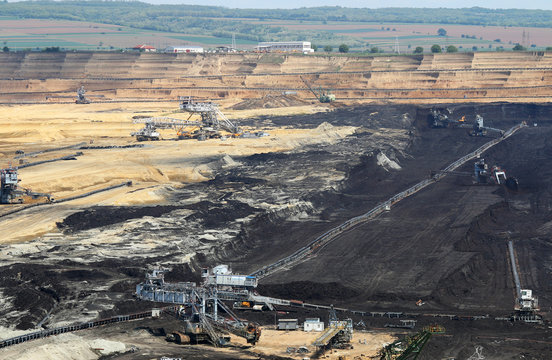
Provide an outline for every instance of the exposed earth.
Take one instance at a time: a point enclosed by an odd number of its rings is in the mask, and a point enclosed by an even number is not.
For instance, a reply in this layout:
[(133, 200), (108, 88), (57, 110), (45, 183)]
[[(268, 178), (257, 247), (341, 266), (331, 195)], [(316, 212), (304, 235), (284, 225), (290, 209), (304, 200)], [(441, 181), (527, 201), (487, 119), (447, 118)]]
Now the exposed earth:
[[(366, 211), (500, 135), (490, 133), (485, 137), (469, 137), (467, 128), (432, 129), (427, 120), (432, 106), (408, 104), (343, 106), (307, 105), (296, 99), (295, 107), (239, 110), (222, 109), (246, 129), (267, 131), (268, 137), (176, 141), (172, 131), (163, 131), (163, 141), (138, 144), (129, 134), (140, 125), (131, 124), (133, 116), (180, 115), (174, 102), (147, 103), (3, 105), (0, 150), (7, 164), (19, 149), (28, 153), (85, 142), (76, 160), (58, 161), (20, 169), (21, 185), (61, 199), (131, 179), (134, 184), (72, 201), (44, 205), (1, 216), (23, 204), (0, 206), (0, 339), (44, 327), (50, 327), (150, 309), (154, 304), (136, 301), (131, 294), (149, 266), (160, 265), (171, 267), (166, 281), (199, 281), (200, 268), (228, 263), (236, 273), (250, 273), (291, 253), (331, 228)], [(498, 164), (519, 181), (517, 193), (500, 186), (473, 184), (472, 176), (451, 175), (399, 203), (375, 219), (346, 232), (296, 266), (275, 273), (261, 281), (257, 291), (264, 295), (366, 311), (399, 311), (417, 313), (418, 327), (412, 331), (383, 328), (385, 324), (397, 320), (339, 313), (367, 324), (355, 330), (372, 345), (363, 355), (375, 355), (380, 347), (396, 338), (435, 322), (446, 326), (446, 335), (433, 336), (420, 358), (427, 359), (466, 359), (481, 345), (486, 359), (548, 359), (552, 335), (549, 325), (552, 297), (550, 278), (552, 270), (552, 125), (549, 104), (520, 103), (440, 104), (452, 112), (451, 117), (473, 122), (477, 113), (484, 117), (486, 125), (506, 130), (524, 120), (530, 125), (481, 155), (490, 164)], [(222, 353), (207, 347), (169, 345), (151, 329), (176, 327), (174, 320), (143, 320), (73, 333), (0, 349), (0, 357), (31, 358), (79, 344), (83, 358), (140, 359), (174, 356), (185, 358), (283, 358), (291, 356), (261, 342), (258, 349), (238, 344)], [(523, 288), (532, 289), (539, 298), (544, 325), (494, 320), (513, 313), (515, 291), (507, 251), (508, 239), (514, 240)], [(266, 326), (274, 324), (275, 317), (327, 317), (327, 312), (281, 307), (282, 314), (245, 312), (241, 314)], [(485, 315), (482, 320), (453, 320), (421, 314)], [(31, 162), (75, 153), (75, 148), (24, 158)], [(268, 343), (286, 342), (277, 336), (268, 331), (264, 335)], [(457, 171), (472, 174), (474, 161), (469, 161)], [(109, 356), (93, 349), (113, 347)], [(243, 103), (262, 108), (262, 101)], [(426, 302), (421, 308), (414, 305), (419, 298)], [(102, 339), (114, 344), (94, 344)], [(132, 345), (140, 350), (130, 354)]]
[[(87, 89), (87, 96), (94, 101), (176, 101), (179, 96), (197, 96), (233, 104), (247, 100), (254, 101), (267, 96), (273, 97), (291, 93), (303, 101), (316, 102), (316, 97), (309, 89), (309, 85), (315, 92), (331, 91), (341, 103), (407, 103), (418, 104), (492, 102), (502, 101), (526, 103), (551, 101), (552, 73), (552, 52), (490, 52), (435, 54), (400, 56), (308, 56), (273, 53), (204, 54), (123, 53), (109, 52), (47, 53), (19, 52), (15, 53), (0, 53), (0, 103), (46, 103), (73, 102), (76, 90), (82, 85)], [(267, 100), (261, 107), (270, 107)]]

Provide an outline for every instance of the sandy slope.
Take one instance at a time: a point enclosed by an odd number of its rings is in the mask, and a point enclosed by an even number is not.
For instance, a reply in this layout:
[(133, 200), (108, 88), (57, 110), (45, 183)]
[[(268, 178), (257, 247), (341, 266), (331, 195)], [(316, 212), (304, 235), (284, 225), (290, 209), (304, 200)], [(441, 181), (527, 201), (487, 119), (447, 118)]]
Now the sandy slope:
[[(259, 153), (286, 151), (308, 144), (330, 143), (354, 132), (355, 127), (333, 127), (329, 125), (311, 129), (267, 129), (271, 136), (259, 138), (213, 139), (201, 142), (193, 140), (173, 141), (176, 137), (174, 130), (161, 130), (163, 141), (144, 143), (142, 148), (84, 149), (83, 154), (75, 160), (54, 162), (20, 169), (21, 186), (38, 192), (51, 193), (57, 200), (131, 180), (134, 186), (118, 189), (62, 204), (56, 204), (27, 211), (0, 220), (3, 228), (10, 231), (0, 236), (2, 242), (30, 239), (55, 228), (55, 223), (77, 209), (92, 205), (123, 205), (153, 203), (164, 203), (163, 192), (168, 187), (182, 187), (189, 183), (212, 179), (221, 167), (237, 165), (232, 158)], [(139, 143), (129, 134), (142, 126), (131, 122), (134, 115), (186, 118), (182, 113), (175, 112), (176, 103), (140, 104), (131, 103), (82, 105), (70, 104), (3, 106), (0, 111), (3, 115), (0, 121), (0, 153), (2, 157), (2, 167), (6, 167), (10, 161), (17, 166), (19, 160), (14, 159), (16, 149), (27, 153), (85, 142), (90, 146), (125, 146)], [(25, 158), (26, 163), (72, 154), (80, 150), (68, 149)], [(229, 111), (229, 117), (242, 118), (261, 115), (259, 110)], [(281, 113), (307, 113), (325, 108), (298, 107), (287, 109)], [(0, 213), (7, 212), (13, 205), (8, 205), (0, 207)]]

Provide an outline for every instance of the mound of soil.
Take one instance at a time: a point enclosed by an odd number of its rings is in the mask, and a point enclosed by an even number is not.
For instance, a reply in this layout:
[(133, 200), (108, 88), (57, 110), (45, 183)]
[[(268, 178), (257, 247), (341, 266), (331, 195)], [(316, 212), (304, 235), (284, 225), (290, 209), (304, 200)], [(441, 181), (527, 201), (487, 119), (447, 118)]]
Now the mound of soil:
[(70, 215), (61, 222), (56, 223), (57, 227), (64, 232), (72, 232), (91, 229), (103, 226), (119, 223), (131, 219), (140, 218), (146, 216), (159, 217), (178, 208), (177, 206), (146, 206), (142, 207), (97, 207), (89, 209)]
[[(227, 201), (227, 207), (224, 208), (217, 204), (206, 201), (201, 201), (193, 204), (182, 206), (170, 205), (160, 206), (142, 206), (126, 207), (104, 206), (96, 207), (75, 213), (67, 217), (62, 222), (56, 222), (58, 229), (66, 233), (73, 233), (78, 231), (92, 229), (124, 222), (128, 220), (141, 218), (146, 216), (155, 217), (160, 217), (174, 210), (181, 209), (187, 209), (194, 210), (193, 214), (189, 216), (185, 219), (192, 220), (202, 221), (206, 227), (215, 227), (225, 222), (231, 221), (237, 218), (245, 217), (257, 210), (248, 205), (237, 201)], [(232, 207), (232, 211), (228, 211), (228, 207)]]
[(273, 95), (269, 94), (259, 98), (251, 99), (247, 99), (232, 106), (231, 109), (236, 110), (241, 110), (263, 108), (274, 108), (296, 106), (301, 106), (311, 104), (307, 101), (305, 101), (295, 96), (289, 95)]

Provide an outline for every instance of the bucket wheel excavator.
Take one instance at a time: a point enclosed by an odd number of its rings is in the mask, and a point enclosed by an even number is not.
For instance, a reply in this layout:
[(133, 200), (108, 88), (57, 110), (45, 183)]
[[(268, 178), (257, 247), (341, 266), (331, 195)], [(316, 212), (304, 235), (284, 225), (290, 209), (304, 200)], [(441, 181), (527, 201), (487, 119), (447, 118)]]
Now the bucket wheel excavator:
[(471, 136), (486, 136), (490, 131), (501, 135), (505, 133), (503, 130), (487, 126), (484, 123), (484, 119), (481, 115), (477, 114), (473, 124), (466, 123), (466, 115), (458, 119), (453, 119), (451, 116), (453, 111), (450, 108), (442, 109), (433, 108), (428, 115), (428, 122), (432, 128), (447, 128), (451, 127), (456, 128), (462, 128), (471, 129), (468, 134)]
[(243, 132), (240, 127), (225, 116), (220, 110), (218, 104), (211, 102), (201, 102), (190, 96), (185, 97), (181, 97), (180, 109), (182, 111), (190, 113), (190, 117), (195, 114), (199, 115), (201, 119), (199, 129), (199, 136), (203, 135), (205, 138), (212, 137), (220, 137), (220, 131), (223, 130), (230, 134), (231, 137), (237, 137), (241, 136)]
[(42, 197), (46, 199), (47, 202), (53, 202), (54, 200), (50, 194), (34, 192), (30, 189), (27, 189), (19, 186), (20, 179), (18, 179), (18, 171), (17, 167), (13, 167), (9, 167), (4, 169), (0, 169), (0, 204), (6, 204), (31, 202)]
[(85, 96), (86, 92), (83, 85), (77, 91), (77, 98), (75, 101), (76, 104), (90, 104), (90, 100)]
[(515, 177), (507, 176), (506, 171), (498, 165), (489, 166), (482, 157), (474, 163), (474, 172), (450, 171), (443, 171), (433, 172), (431, 176), (438, 174), (447, 174), (457, 176), (465, 176), (472, 177), (476, 184), (504, 185), (509, 189), (513, 191), (518, 191), (518, 181)]
[[(217, 104), (210, 102), (198, 102), (192, 97), (180, 97), (181, 102), (180, 107), (181, 111), (191, 113), (187, 120), (165, 117), (154, 117), (133, 119), (134, 124), (140, 123), (144, 124), (144, 128), (131, 133), (131, 136), (135, 136), (138, 141), (145, 141), (160, 140), (161, 136), (158, 129), (173, 129), (177, 132), (178, 139), (189, 139), (194, 138), (198, 140), (205, 140), (209, 138), (220, 138), (224, 136), (239, 137), (243, 135), (243, 131), (237, 124), (226, 117), (220, 110)], [(193, 115), (199, 115), (200, 119), (190, 120)]]

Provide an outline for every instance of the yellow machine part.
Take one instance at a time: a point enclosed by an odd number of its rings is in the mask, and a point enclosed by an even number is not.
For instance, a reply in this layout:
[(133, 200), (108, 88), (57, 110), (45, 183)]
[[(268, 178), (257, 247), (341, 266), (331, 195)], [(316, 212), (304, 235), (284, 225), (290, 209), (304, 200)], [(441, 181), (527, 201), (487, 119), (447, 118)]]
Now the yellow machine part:
[(442, 334), (446, 332), (446, 330), (443, 326), (435, 324), (434, 324), (432, 325), (431, 325), (424, 327), (424, 330), (430, 333), (435, 334)]

